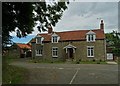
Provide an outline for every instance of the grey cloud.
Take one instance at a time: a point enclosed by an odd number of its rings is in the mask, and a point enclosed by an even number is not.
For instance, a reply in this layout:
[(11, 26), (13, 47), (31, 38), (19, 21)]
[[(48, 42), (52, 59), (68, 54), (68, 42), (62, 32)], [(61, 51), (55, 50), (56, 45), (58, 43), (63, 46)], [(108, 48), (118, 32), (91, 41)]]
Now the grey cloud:
[[(107, 32), (115, 28), (117, 28), (118, 17), (117, 14), (118, 16), (117, 10), (118, 12), (117, 7), (117, 2), (73, 2), (75, 3), (70, 3), (70, 6), (69, 4), (68, 11), (67, 9), (63, 16), (63, 19), (61, 20), (56, 28), (56, 30), (62, 30), (66, 29), (73, 30), (71, 29), (70, 28), (91, 29), (91, 28), (98, 27), (98, 25), (95, 25), (99, 23), (99, 21), (98, 22), (97, 18), (101, 18), (105, 20), (105, 31), (107, 31)], [(97, 21), (98, 23), (96, 23)]]

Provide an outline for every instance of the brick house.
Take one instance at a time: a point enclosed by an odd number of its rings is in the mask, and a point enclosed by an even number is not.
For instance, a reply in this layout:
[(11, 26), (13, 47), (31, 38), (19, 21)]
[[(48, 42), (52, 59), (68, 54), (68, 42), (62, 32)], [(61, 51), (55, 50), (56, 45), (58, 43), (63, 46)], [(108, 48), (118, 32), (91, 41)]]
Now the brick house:
[(14, 43), (11, 47), (11, 48), (9, 52), (11, 52), (12, 56), (17, 57), (15, 58), (20, 58), (31, 57), (31, 45), (27, 44), (19, 43)]
[(106, 60), (106, 49), (104, 29), (104, 25), (103, 20), (101, 20), (100, 27), (99, 29), (85, 30), (66, 31), (62, 32), (54, 32), (50, 26), (48, 29), (48, 33), (38, 34), (37, 33), (36, 37), (31, 40), (30, 43), (32, 47), (32, 58), (38, 59), (42, 59), (53, 60), (63, 60), (72, 59), (76, 61), (80, 60), (84, 61), (89, 60), (94, 60), (92, 59), (99, 60)]

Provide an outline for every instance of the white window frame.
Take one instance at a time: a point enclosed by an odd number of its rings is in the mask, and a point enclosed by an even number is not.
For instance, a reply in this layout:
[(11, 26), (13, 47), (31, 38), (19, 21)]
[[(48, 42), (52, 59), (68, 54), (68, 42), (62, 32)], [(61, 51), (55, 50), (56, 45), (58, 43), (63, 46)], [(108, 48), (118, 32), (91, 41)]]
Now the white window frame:
[[(36, 37), (36, 43), (39, 44), (43, 44), (43, 39), (45, 38), (41, 37)], [(40, 39), (39, 41), (37, 40)]]
[(43, 52), (43, 49), (37, 49), (36, 52), (36, 56), (42, 56)]
[(58, 36), (52, 36), (52, 43), (58, 43)]
[[(87, 57), (94, 57), (94, 46), (87, 46)], [(93, 55), (91, 55), (92, 53), (93, 51)], [(90, 56), (89, 54), (90, 51)], [(88, 49), (89, 48), (91, 49)]]
[[(58, 57), (58, 47), (52, 47), (52, 57)], [(53, 54), (57, 53), (56, 54), (56, 55)], [(56, 49), (56, 50), (55, 51), (55, 49)]]
[[(95, 42), (96, 37), (95, 34), (87, 34), (87, 42)], [(90, 38), (90, 39), (89, 40), (89, 38)]]

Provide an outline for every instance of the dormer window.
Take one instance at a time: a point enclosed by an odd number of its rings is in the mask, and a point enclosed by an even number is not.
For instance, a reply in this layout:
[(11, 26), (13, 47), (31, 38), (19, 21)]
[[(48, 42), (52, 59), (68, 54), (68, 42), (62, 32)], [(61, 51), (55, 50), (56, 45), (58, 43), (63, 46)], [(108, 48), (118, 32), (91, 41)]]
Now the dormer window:
[(44, 38), (40, 36), (37, 36), (36, 39), (36, 43), (38, 44), (42, 44)]
[(94, 42), (95, 41), (96, 35), (93, 31), (89, 31), (86, 35), (88, 36), (86, 36), (87, 42)]
[(60, 38), (57, 34), (53, 33), (55, 34), (52, 34), (52, 43), (58, 43), (58, 42)]
[(95, 35), (91, 35), (93, 34), (89, 35), (86, 36), (88, 36), (87, 39), (88, 42), (95, 41)]
[(58, 37), (57, 36), (53, 36), (52, 39), (52, 43), (57, 43), (58, 41)]

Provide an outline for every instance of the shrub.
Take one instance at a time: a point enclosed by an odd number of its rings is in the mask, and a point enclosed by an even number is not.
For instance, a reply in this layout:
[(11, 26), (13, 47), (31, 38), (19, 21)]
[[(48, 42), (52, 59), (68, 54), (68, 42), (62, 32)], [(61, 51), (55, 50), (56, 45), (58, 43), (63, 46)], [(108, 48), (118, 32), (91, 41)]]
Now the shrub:
[(97, 63), (98, 64), (100, 64), (99, 60)]
[(81, 61), (81, 59), (78, 60)]
[(77, 64), (81, 63), (79, 62), (79, 61), (75, 63)]
[(102, 62), (101, 58), (99, 61)]
[(95, 62), (95, 59), (93, 59), (93, 62)]

